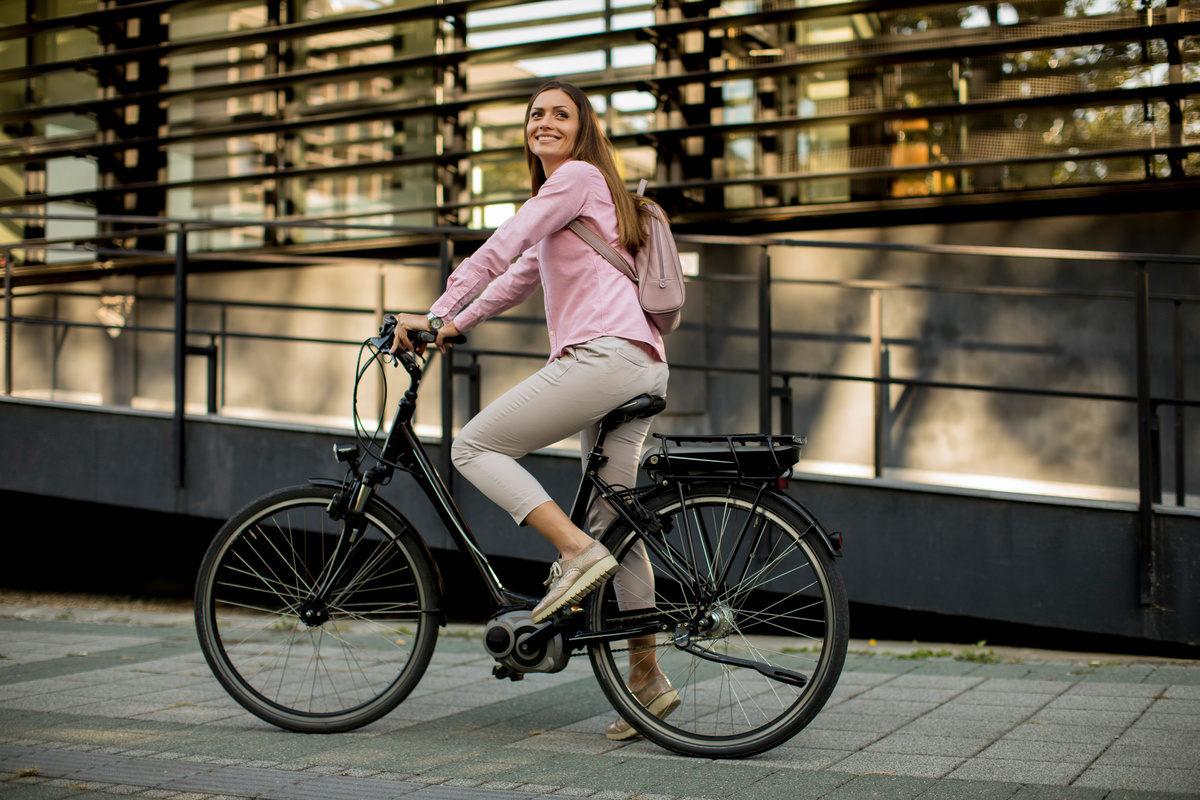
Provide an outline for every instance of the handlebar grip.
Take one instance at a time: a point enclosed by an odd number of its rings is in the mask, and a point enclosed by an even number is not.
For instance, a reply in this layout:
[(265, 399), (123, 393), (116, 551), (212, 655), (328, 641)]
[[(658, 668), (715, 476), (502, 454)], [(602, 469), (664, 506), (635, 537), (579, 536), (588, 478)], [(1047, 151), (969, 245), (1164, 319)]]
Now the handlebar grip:
[[(438, 335), (430, 331), (409, 331), (409, 337), (415, 344), (427, 344), (435, 342)], [(467, 340), (466, 336), (460, 334), (452, 337), (447, 337), (444, 341), (450, 344), (464, 344)]]

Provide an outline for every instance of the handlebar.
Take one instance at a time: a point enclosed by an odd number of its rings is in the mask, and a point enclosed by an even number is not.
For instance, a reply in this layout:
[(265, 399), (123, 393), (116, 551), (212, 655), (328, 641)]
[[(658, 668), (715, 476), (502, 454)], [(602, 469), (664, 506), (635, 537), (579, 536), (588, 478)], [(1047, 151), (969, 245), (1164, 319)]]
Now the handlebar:
[[(397, 319), (394, 315), (389, 314), (385, 316), (379, 330), (379, 336), (370, 338), (369, 342), (381, 351), (390, 351), (393, 343)], [(430, 331), (409, 331), (408, 337), (415, 345), (430, 344), (436, 341), (437, 335)], [(466, 343), (467, 339), (463, 334), (445, 339), (448, 344), (461, 344)]]

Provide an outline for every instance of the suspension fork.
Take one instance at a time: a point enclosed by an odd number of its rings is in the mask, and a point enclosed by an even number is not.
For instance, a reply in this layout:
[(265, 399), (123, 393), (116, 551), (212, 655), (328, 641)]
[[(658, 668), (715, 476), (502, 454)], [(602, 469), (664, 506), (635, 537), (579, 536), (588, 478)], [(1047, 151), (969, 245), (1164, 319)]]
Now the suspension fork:
[(364, 476), (357, 478), (345, 494), (336, 495), (327, 510), (334, 519), (342, 518), (343, 524), (332, 554), (301, 614), (303, 620), (316, 622), (323, 607), (328, 605), (335, 589), (339, 584), (353, 554), (361, 542), (367, 525), (366, 510), (374, 494), (375, 486), (380, 477), (378, 464)]

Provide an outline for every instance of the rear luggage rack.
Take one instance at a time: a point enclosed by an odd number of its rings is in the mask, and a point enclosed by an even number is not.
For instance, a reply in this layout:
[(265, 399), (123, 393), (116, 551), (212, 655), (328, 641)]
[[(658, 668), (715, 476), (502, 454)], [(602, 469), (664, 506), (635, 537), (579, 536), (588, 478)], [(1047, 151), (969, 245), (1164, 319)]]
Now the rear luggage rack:
[(723, 479), (770, 479), (788, 476), (800, 457), (802, 446), (807, 442), (804, 437), (756, 434), (692, 436), (672, 436), (653, 434), (661, 443), (644, 458), (641, 467), (657, 481), (662, 477), (704, 476)]

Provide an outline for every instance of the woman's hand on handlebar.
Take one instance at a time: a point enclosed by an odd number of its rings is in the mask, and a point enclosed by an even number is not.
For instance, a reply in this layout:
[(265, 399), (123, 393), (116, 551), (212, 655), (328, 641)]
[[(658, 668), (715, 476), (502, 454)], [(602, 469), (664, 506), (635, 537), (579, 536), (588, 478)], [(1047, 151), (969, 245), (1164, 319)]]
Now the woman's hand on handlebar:
[(397, 317), (397, 324), (391, 352), (394, 353), (399, 349), (416, 352), (420, 355), (425, 350), (425, 344), (415, 345), (410, 338), (410, 332), (423, 331), (430, 331), (431, 327), (428, 319), (422, 315), (406, 313), (399, 313)]
[[(397, 327), (391, 352), (395, 352), (398, 348), (423, 354), (426, 347), (426, 343), (414, 344), (410, 336), (419, 331), (432, 332), (429, 320), (425, 315), (402, 313), (397, 316)], [(461, 335), (451, 320), (445, 323), (438, 332), (435, 344), (441, 352), (445, 353), (449, 345), (445, 339)]]
[(453, 321), (447, 321), (439, 331), (437, 340), (435, 344), (444, 355), (447, 349), (452, 346), (453, 342), (447, 341), (454, 338), (461, 338), (461, 335)]

